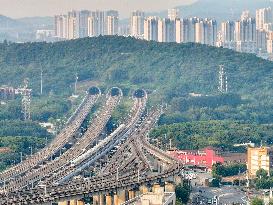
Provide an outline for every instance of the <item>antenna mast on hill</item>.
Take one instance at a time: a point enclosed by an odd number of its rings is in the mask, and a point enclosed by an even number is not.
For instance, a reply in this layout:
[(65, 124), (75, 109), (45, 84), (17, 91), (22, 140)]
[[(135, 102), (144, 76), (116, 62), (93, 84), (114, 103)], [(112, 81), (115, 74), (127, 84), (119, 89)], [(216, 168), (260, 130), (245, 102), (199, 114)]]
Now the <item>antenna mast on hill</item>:
[(76, 71), (75, 78), (74, 91), (75, 96), (77, 93), (77, 88), (78, 78), (78, 74)]
[(40, 82), (40, 93), (42, 96), (43, 92), (43, 70), (41, 67), (40, 79), (41, 77)]
[(227, 75), (224, 69), (224, 65), (220, 65), (219, 68), (219, 83), (218, 90), (222, 93), (227, 93), (228, 91), (228, 86)]

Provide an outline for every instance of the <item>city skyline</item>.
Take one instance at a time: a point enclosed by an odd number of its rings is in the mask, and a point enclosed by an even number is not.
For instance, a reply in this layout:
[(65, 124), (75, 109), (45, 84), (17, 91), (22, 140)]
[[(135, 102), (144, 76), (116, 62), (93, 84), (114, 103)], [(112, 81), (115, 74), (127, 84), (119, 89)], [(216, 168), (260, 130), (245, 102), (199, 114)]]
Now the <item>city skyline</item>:
[(60, 1), (48, 0), (39, 1), (33, 0), (26, 0), (22, 1), (16, 0), (0, 0), (0, 3), (6, 7), (0, 7), (0, 14), (14, 18), (30, 17), (39, 16), (53, 16), (58, 13), (65, 13), (70, 10), (80, 10), (84, 9), (91, 10), (106, 10), (113, 9), (119, 11), (121, 18), (128, 18), (132, 10), (143, 10), (147, 12), (157, 12), (168, 8), (190, 4), (195, 2), (198, 0), (172, 0), (168, 1), (160, 0), (149, 0), (148, 2), (144, 0), (130, 0), (130, 2), (127, 0), (89, 0), (78, 0), (76, 3), (71, 0), (58, 0)]

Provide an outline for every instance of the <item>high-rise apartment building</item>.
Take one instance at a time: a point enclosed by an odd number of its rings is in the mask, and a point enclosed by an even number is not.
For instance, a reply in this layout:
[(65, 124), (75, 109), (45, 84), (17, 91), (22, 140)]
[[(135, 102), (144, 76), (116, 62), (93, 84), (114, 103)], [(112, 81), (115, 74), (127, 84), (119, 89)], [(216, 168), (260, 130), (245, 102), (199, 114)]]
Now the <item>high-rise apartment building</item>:
[(147, 17), (144, 22), (144, 39), (150, 41), (148, 40), (158, 41), (158, 17)]
[(145, 16), (144, 12), (136, 10), (138, 11), (132, 11), (130, 22), (131, 20), (131, 36), (133, 36), (137, 38), (143, 38), (144, 32), (144, 22)]
[(269, 175), (269, 173), (272, 168), (273, 151), (272, 148), (264, 147), (256, 148), (248, 147), (247, 152), (247, 161), (248, 177), (251, 178), (255, 178), (256, 176), (256, 172), (260, 169), (264, 169)]
[(235, 30), (236, 50), (239, 52), (255, 53), (256, 51), (256, 22), (254, 18), (249, 18), (240, 21), (236, 21), (235, 24)]
[(252, 41), (252, 42), (256, 40), (256, 22), (254, 18), (250, 18), (240, 21), (236, 21), (235, 24), (235, 40), (237, 41), (248, 42)]
[(177, 43), (181, 43), (194, 42), (195, 40), (195, 24), (198, 22), (197, 19), (193, 18), (189, 19), (177, 19), (175, 20), (176, 32), (176, 41)]
[(58, 38), (62, 39), (66, 39), (69, 37), (67, 36), (68, 32), (67, 30), (68, 24), (68, 19), (67, 15), (56, 15), (55, 18), (55, 36)]
[(272, 31), (268, 33), (267, 46), (267, 51), (269, 54), (273, 54), (273, 32)]
[(86, 10), (83, 10), (79, 12), (78, 17), (78, 25), (77, 25), (79, 28), (79, 36), (80, 38), (87, 37), (88, 35), (88, 18), (90, 15), (90, 11)]
[(95, 29), (96, 29), (95, 33), (98, 35), (105, 35), (106, 33), (106, 23), (105, 12), (103, 11), (96, 10), (98, 11), (92, 11), (90, 15), (92, 16), (90, 17), (94, 17), (95, 21), (97, 21), (97, 25)]
[(228, 42), (235, 41), (235, 22), (231, 21), (226, 21), (228, 22), (222, 22), (221, 25), (221, 30), (220, 30), (222, 37), (222, 41), (224, 42)]
[(264, 30), (257, 30), (256, 33), (256, 47), (260, 54), (261, 53), (265, 53), (267, 49), (267, 32)]
[(179, 18), (179, 10), (175, 8), (171, 9), (168, 9), (168, 18), (171, 20), (175, 20)]
[(203, 44), (212, 45), (216, 45), (217, 35), (217, 24), (215, 20), (209, 19), (205, 19), (198, 22), (195, 25), (195, 42)]
[(265, 8), (256, 10), (256, 27), (259, 31), (260, 30), (266, 29), (266, 24), (270, 24), (273, 23), (273, 17), (272, 10), (269, 6), (269, 8)]
[(162, 18), (164, 19), (159, 19), (158, 24), (158, 41), (161, 42), (175, 42), (176, 40), (175, 22), (175, 21), (168, 18)]
[(79, 25), (78, 27), (79, 19), (78, 12), (76, 11), (72, 11), (68, 12), (68, 22), (67, 33), (68, 31), (67, 38), (70, 39), (74, 39), (79, 38)]
[(107, 32), (106, 31), (107, 35), (117, 35), (118, 33), (119, 17), (118, 11), (112, 10), (106, 12), (106, 18), (107, 30), (106, 28)]
[(248, 10), (246, 10), (242, 12), (241, 17), (241, 21), (246, 20), (250, 18), (251, 18), (250, 11)]
[(98, 31), (98, 27), (99, 21), (98, 23), (98, 18), (97, 18), (93, 16), (89, 16), (88, 19), (88, 36), (91, 37), (95, 37), (99, 35)]

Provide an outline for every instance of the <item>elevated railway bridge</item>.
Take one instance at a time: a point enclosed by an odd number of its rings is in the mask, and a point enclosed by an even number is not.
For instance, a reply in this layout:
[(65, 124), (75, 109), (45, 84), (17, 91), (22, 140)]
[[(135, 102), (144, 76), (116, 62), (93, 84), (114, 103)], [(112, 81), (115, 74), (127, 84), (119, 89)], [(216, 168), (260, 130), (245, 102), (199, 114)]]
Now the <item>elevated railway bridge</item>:
[[(140, 89), (135, 91), (133, 95), (133, 105), (130, 113), (127, 118), (117, 129), (97, 143), (101, 136), (106, 125), (123, 96), (121, 89), (115, 87), (109, 90), (100, 108), (95, 114), (87, 128), (69, 149), (64, 152), (59, 156), (52, 160), (47, 160), (56, 152), (67, 143), (71, 141), (91, 109), (101, 95), (99, 88), (94, 87), (89, 89), (84, 100), (74, 114), (68, 121), (66, 126), (49, 146), (45, 148), (27, 160), (11, 168), (0, 175), (1, 188), (0, 205), (19, 204), (52, 204), (56, 203), (63, 204), (84, 204), (84, 200), (92, 198), (93, 204), (104, 205), (121, 204), (137, 195), (159, 187), (164, 187), (167, 192), (174, 192), (175, 183), (180, 181), (180, 173), (183, 167), (178, 161), (148, 142), (147, 137), (149, 132), (155, 125), (162, 112), (162, 107), (152, 108), (149, 114), (145, 112), (148, 97), (146, 91)], [(87, 171), (90, 176), (85, 176)]]

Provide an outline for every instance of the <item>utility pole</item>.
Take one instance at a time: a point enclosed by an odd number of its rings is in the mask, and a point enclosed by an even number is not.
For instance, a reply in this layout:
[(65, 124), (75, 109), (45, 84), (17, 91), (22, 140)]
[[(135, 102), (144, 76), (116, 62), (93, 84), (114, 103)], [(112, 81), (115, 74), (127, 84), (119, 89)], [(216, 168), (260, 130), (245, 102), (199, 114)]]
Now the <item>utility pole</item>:
[(78, 73), (76, 72), (75, 76), (75, 80), (74, 91), (75, 96), (77, 93), (77, 87), (78, 77)]
[(23, 154), (24, 153), (20, 152), (20, 160), (22, 164), (23, 158)]
[(42, 96), (43, 92), (43, 70), (41, 67), (40, 80), (40, 93)]
[(171, 151), (172, 145), (172, 139), (169, 139), (169, 148)]

